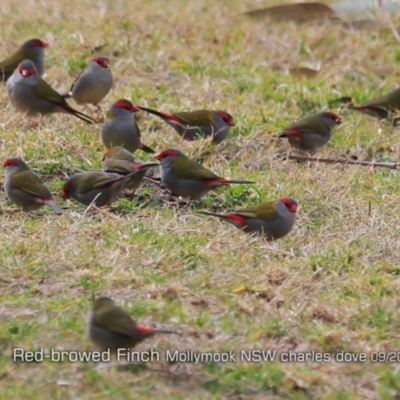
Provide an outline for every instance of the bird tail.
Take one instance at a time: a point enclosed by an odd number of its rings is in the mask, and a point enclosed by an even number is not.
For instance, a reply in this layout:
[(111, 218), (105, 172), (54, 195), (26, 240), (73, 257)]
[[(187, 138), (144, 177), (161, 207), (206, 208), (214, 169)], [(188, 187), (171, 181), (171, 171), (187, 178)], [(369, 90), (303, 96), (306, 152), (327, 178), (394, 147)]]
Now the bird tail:
[(55, 212), (59, 215), (63, 214), (62, 213), (62, 210), (52, 201), (50, 200), (46, 200), (44, 201), (46, 205), (47, 205)]
[(217, 187), (225, 185), (234, 184), (252, 184), (256, 183), (252, 181), (238, 180), (233, 180), (217, 177), (219, 178), (208, 178), (203, 180), (204, 185), (206, 186)]
[(231, 184), (255, 184), (255, 182), (254, 181), (238, 180), (233, 180), (225, 179), (226, 183)]
[(121, 180), (126, 180), (126, 181), (133, 176), (134, 176), (139, 173), (143, 171), (139, 169), (138, 169), (125, 175), (121, 175)]
[(348, 106), (348, 109), (362, 112), (370, 115), (375, 116), (381, 119), (385, 119), (388, 118), (390, 110), (382, 106), (364, 105), (357, 106), (352, 104)]
[(144, 172), (142, 171), (152, 166), (157, 166), (160, 164), (154, 163), (150, 163), (148, 164), (143, 164), (134, 171), (129, 173), (130, 174), (122, 175), (121, 174), (121, 179), (124, 180), (128, 181), (131, 177)]
[(144, 107), (139, 106), (137, 107), (143, 111), (144, 111), (157, 116), (165, 120), (177, 120), (175, 119), (177, 118), (172, 115), (160, 112), (159, 111)]
[(153, 334), (157, 333), (166, 334), (174, 334), (178, 333), (176, 331), (163, 329), (157, 328), (152, 328), (145, 326), (141, 325), (137, 325), (136, 328), (137, 331), (142, 334)]
[(282, 132), (276, 135), (275, 136), (275, 137), (280, 138), (286, 138), (290, 136), (286, 133), (284, 132)]
[(136, 170), (134, 171), (141, 171), (146, 170), (151, 167), (157, 166), (161, 165), (157, 163), (144, 163), (146, 164), (140, 163), (136, 163), (132, 165), (134, 166), (132, 167)]
[(145, 152), (147, 153), (151, 153), (152, 154), (156, 152), (153, 149), (142, 143), (141, 142), (141, 146), (140, 149)]
[(73, 115), (89, 124), (92, 124), (97, 122), (97, 121), (90, 117), (76, 110), (70, 106), (66, 103), (60, 103), (62, 104), (57, 104), (68, 113)]
[(220, 214), (211, 212), (203, 211), (199, 211), (198, 213), (211, 216), (217, 217), (223, 219), (227, 219), (225, 215), (224, 214)]
[(174, 334), (178, 333), (176, 331), (163, 329), (155, 328), (157, 329), (152, 329), (153, 333), (170, 334)]
[(76, 110), (71, 108), (71, 114), (72, 114), (78, 118), (84, 121), (89, 124), (92, 124), (97, 122), (97, 121), (90, 117), (85, 114), (82, 113)]
[(219, 214), (210, 212), (200, 211), (198, 212), (201, 214), (217, 217), (224, 220), (229, 222), (239, 228), (242, 228), (247, 225), (245, 217), (239, 214), (232, 212), (231, 213)]

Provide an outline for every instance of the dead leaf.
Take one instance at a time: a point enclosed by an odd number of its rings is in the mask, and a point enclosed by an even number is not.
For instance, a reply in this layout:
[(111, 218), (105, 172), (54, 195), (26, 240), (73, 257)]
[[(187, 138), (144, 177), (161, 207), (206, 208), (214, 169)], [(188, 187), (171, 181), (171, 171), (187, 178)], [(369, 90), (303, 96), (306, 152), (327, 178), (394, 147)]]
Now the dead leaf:
[(266, 299), (268, 302), (272, 298), (270, 290), (264, 287), (255, 286), (251, 287), (243, 285), (233, 290), (232, 293), (236, 294), (240, 294), (247, 293), (256, 295), (257, 298)]
[(334, 310), (335, 309), (320, 305), (314, 309), (313, 313), (313, 317), (322, 321), (326, 323), (333, 323), (337, 322), (337, 319)]
[(205, 299), (201, 298), (194, 298), (190, 300), (190, 304), (196, 306), (208, 307), (209, 303)]
[(248, 291), (247, 287), (243, 285), (244, 286), (241, 286), (233, 290), (232, 289), (232, 293), (236, 294), (240, 294), (244, 293)]
[(375, 74), (380, 75), (385, 77), (388, 76), (400, 76), (400, 72), (398, 68), (388, 67), (377, 67), (372, 70)]
[(255, 332), (250, 332), (247, 336), (247, 340), (251, 341), (255, 341), (260, 339), (262, 337), (263, 333), (262, 331), (253, 331)]
[(106, 43), (103, 43), (103, 44), (96, 46), (95, 47), (91, 49), (91, 52), (92, 54), (100, 52), (106, 45)]
[(333, 9), (324, 4), (315, 2), (306, 2), (302, 3), (279, 5), (247, 12), (244, 14), (259, 19), (270, 18), (279, 21), (292, 21), (301, 22), (317, 20), (326, 20), (337, 19), (339, 18)]
[(317, 76), (320, 71), (321, 70), (316, 70), (306, 67), (296, 67), (289, 69), (290, 74), (295, 75), (293, 76), (311, 79)]

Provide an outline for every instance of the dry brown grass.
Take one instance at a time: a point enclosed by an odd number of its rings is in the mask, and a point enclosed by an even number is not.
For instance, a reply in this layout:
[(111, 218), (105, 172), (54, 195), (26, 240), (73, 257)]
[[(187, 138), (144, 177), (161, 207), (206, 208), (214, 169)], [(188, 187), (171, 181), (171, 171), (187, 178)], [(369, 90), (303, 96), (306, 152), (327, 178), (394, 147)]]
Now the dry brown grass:
[[(100, 167), (103, 150), (99, 135), (100, 125), (88, 126), (70, 116), (56, 115), (36, 120), (24, 118), (9, 106), (4, 87), (0, 92), (0, 150), (2, 157), (23, 156), (45, 179), (65, 213), (60, 218), (46, 209), (33, 214), (5, 211), (12, 206), (4, 194), (0, 197), (2, 236), (0, 243), (0, 385), (3, 398), (116, 398), (333, 399), (391, 399), (399, 396), (398, 363), (281, 362), (249, 363), (242, 361), (227, 364), (149, 363), (146, 370), (123, 371), (90, 363), (14, 363), (11, 359), (12, 348), (92, 350), (84, 328), (92, 293), (111, 296), (143, 323), (180, 329), (179, 336), (154, 338), (141, 345), (140, 349), (222, 352), (255, 349), (299, 352), (346, 353), (400, 352), (399, 329), (399, 180), (397, 172), (353, 166), (295, 163), (278, 157), (289, 150), (285, 143), (278, 143), (271, 135), (301, 116), (327, 108), (328, 101), (349, 94), (359, 102), (398, 86), (398, 44), (389, 32), (353, 31), (334, 24), (304, 25), (253, 22), (240, 14), (261, 4), (254, 1), (106, 1), (3, 1), (0, 5), (1, 54), (7, 55), (30, 36), (48, 40), (46, 80), (60, 91), (66, 90), (88, 58), (97, 53), (110, 56), (116, 84), (103, 109), (120, 96), (167, 112), (205, 107), (226, 109), (236, 117), (237, 125), (226, 142), (213, 148), (206, 141), (182, 142), (170, 127), (145, 114), (140, 123), (146, 144), (158, 150), (176, 146), (222, 175), (257, 181), (257, 185), (222, 190), (189, 207), (174, 207), (150, 184), (139, 193), (148, 203), (124, 197), (109, 212), (93, 213), (74, 203), (63, 203), (59, 196), (66, 174)], [(274, 244), (250, 237), (217, 220), (196, 214), (197, 209), (228, 209), (272, 199), (282, 195), (294, 196), (301, 204), (297, 225), (290, 235)], [(364, 116), (343, 111), (344, 122), (321, 153), (321, 157), (356, 157), (360, 159), (399, 160), (400, 131)], [(288, 73), (289, 69), (301, 66), (323, 70), (310, 81)]]

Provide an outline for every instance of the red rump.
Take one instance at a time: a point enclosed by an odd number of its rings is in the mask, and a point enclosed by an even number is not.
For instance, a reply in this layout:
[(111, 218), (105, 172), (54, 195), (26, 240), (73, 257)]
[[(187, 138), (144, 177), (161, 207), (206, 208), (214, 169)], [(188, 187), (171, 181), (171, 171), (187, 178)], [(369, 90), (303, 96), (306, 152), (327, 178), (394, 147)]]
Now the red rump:
[(117, 182), (121, 181), (122, 180), (126, 178), (124, 177), (126, 176), (122, 175), (118, 177), (117, 177), (107, 184), (104, 186), (109, 188), (111, 187)]
[(69, 197), (69, 191), (72, 185), (72, 181), (70, 182), (68, 182), (64, 185), (62, 197), (64, 198), (62, 199), (68, 199)]
[(160, 112), (159, 111), (160, 116), (166, 120), (175, 121), (173, 122), (181, 123), (182, 121), (176, 116), (172, 114), (168, 114)]
[(137, 325), (136, 328), (137, 332), (143, 334), (153, 333), (153, 329), (152, 328), (140, 325)]
[(46, 203), (47, 202), (51, 201), (51, 199), (43, 197), (38, 195), (34, 195), (35, 198), (40, 200)]
[(70, 112), (74, 110), (68, 105), (64, 99), (62, 100), (64, 101), (57, 102), (53, 102), (56, 104), (61, 108), (62, 108), (67, 111)]
[(223, 214), (222, 217), (226, 219), (230, 219), (230, 220), (234, 221), (242, 226), (244, 226), (247, 224), (246, 219), (246, 218), (238, 214), (232, 213), (226, 213), (228, 214)]
[(301, 138), (303, 138), (303, 133), (301, 131), (294, 129), (287, 129), (283, 132), (286, 134), (290, 136), (295, 136)]
[(206, 187), (214, 183), (219, 183), (223, 184), (231, 182), (230, 181), (230, 180), (223, 178), (219, 178), (219, 177), (217, 178), (207, 178), (203, 180), (203, 181)]

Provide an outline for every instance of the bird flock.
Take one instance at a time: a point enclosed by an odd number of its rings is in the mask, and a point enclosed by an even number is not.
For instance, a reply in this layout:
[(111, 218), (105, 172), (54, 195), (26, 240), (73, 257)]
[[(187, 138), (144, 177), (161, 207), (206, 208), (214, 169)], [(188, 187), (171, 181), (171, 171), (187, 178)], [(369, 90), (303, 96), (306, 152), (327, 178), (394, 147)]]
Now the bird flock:
[[(110, 206), (121, 194), (124, 189), (136, 191), (151, 168), (159, 167), (161, 171), (161, 181), (173, 195), (190, 200), (199, 200), (211, 190), (233, 184), (254, 184), (246, 180), (222, 178), (176, 149), (166, 149), (153, 156), (157, 162), (147, 163), (140, 162), (133, 154), (138, 150), (154, 154), (154, 150), (143, 143), (134, 114), (143, 111), (160, 118), (173, 128), (182, 139), (192, 141), (202, 137), (208, 138), (217, 145), (227, 138), (230, 128), (235, 125), (233, 116), (224, 110), (197, 110), (170, 114), (135, 105), (126, 99), (118, 99), (110, 106), (101, 129), (101, 138), (107, 150), (103, 158), (103, 170), (78, 173), (70, 177), (63, 186), (62, 199), (72, 199), (87, 206)], [(100, 104), (114, 85), (109, 58), (98, 55), (89, 61), (88, 68), (77, 77), (68, 93), (61, 94), (54, 90), (42, 77), (45, 71), (45, 50), (48, 44), (37, 38), (27, 41), (12, 55), (0, 63), (0, 79), (5, 82), (10, 103), (18, 111), (28, 116), (44, 115), (54, 113), (67, 113), (89, 124), (97, 123), (95, 119), (75, 109), (68, 104), (67, 99), (72, 98), (76, 104), (86, 107), (91, 104), (101, 111)], [(99, 297), (94, 303), (88, 321), (88, 334), (98, 348), (115, 350), (124, 347), (132, 347), (145, 338), (156, 333), (173, 333), (173, 331), (158, 330), (136, 325), (129, 315), (109, 298)], [(294, 227), (298, 206), (297, 200), (287, 196), (258, 205), (221, 214), (204, 211), (199, 212), (222, 219), (245, 232), (271, 240), (279, 239), (287, 235)], [(34, 210), (46, 205), (59, 215), (62, 211), (41, 179), (20, 157), (10, 157), (2, 163), (5, 170), (4, 190), (11, 201), (24, 211)], [(313, 153), (328, 142), (336, 125), (342, 122), (341, 117), (331, 112), (322, 112), (315, 115), (307, 116), (284, 129), (277, 137), (288, 139), (290, 147)], [(351, 105), (352, 109), (385, 119), (392, 110), (400, 108), (400, 89), (385, 96), (379, 97), (359, 106)]]

